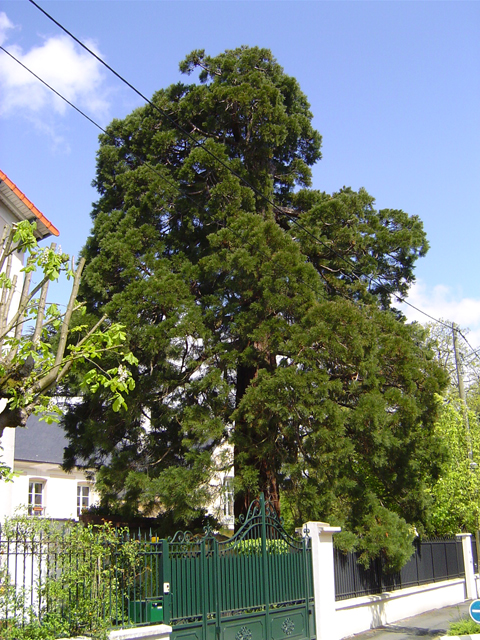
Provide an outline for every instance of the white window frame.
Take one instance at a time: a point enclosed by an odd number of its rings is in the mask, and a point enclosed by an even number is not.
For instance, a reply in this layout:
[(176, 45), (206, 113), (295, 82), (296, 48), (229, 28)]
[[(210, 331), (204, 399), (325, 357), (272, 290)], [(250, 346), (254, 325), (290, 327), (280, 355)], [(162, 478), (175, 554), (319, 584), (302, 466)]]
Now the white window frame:
[(27, 507), (29, 516), (38, 517), (44, 516), (46, 507), (46, 480), (42, 478), (29, 478)]
[[(77, 483), (77, 508), (76, 512), (78, 518), (84, 510), (89, 508), (91, 503), (91, 488), (89, 484), (83, 483)], [(83, 500), (86, 498), (87, 500), (87, 504), (83, 504)], [(86, 497), (84, 493), (86, 489)]]
[(223, 478), (222, 497), (222, 511), (223, 513), (222, 518), (224, 521), (228, 521), (234, 517), (234, 491), (233, 484), (234, 480), (233, 476), (227, 476)]

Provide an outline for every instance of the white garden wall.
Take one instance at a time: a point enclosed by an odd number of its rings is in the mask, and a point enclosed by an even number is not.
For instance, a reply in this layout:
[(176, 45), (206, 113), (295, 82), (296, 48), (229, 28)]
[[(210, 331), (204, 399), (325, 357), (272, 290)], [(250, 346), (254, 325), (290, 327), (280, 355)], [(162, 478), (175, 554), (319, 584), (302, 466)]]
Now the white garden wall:
[(478, 597), (476, 577), (474, 573), (470, 534), (461, 534), (463, 555), (465, 570), (465, 578), (457, 578), (375, 595), (364, 596), (335, 602), (335, 588), (333, 554), (333, 535), (338, 529), (321, 522), (308, 522), (303, 528), (312, 537), (312, 560), (313, 564), (316, 632), (316, 640), (337, 640), (421, 613), (464, 602)]
[(428, 611), (464, 602), (466, 598), (464, 579), (456, 579), (375, 595), (359, 597), (337, 602), (335, 614), (335, 623), (337, 638), (341, 638), (384, 625)]

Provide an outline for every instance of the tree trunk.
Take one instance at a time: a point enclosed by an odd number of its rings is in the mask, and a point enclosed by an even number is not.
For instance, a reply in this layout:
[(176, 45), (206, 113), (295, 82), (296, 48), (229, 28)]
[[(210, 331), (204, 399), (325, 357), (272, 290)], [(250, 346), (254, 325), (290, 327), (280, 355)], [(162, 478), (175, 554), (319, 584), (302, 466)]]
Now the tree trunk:
[(28, 417), (28, 413), (24, 408), (18, 407), (14, 409), (9, 409), (7, 406), (0, 415), (0, 439), (2, 435), (5, 428), (9, 427), (13, 428), (18, 427), (25, 427)]
[[(253, 467), (258, 473), (258, 491), (253, 492), (248, 489), (237, 489), (235, 493), (234, 506), (235, 525), (238, 526), (240, 516), (246, 516), (250, 503), (257, 497), (260, 492), (264, 493), (266, 500), (271, 502), (276, 511), (280, 516), (280, 505), (277, 472), (275, 461), (267, 458), (260, 458), (258, 452), (258, 441), (259, 434), (255, 432), (255, 425), (241, 419), (236, 421), (235, 426), (234, 469), (235, 477), (242, 481), (244, 469)], [(238, 366), (237, 371), (236, 400), (236, 407), (238, 407), (248, 387), (257, 375), (258, 369), (254, 367), (248, 367)], [(275, 439), (276, 431), (270, 435)]]

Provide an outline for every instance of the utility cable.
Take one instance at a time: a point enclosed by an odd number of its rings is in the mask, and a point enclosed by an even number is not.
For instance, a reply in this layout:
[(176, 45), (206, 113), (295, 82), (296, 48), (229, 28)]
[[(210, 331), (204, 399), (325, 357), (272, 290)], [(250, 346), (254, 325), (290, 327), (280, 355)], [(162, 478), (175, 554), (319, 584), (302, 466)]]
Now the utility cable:
[[(352, 265), (345, 257), (338, 253), (330, 246), (325, 243), (309, 230), (300, 223), (292, 216), (282, 209), (255, 186), (250, 183), (229, 165), (210, 150), (177, 122), (164, 110), (153, 102), (132, 84), (106, 62), (38, 4), (35, 0), (28, 0), (32, 4), (57, 26), (63, 31), (116, 77), (133, 91), (185, 136), (193, 142), (195, 147), (200, 147), (217, 162), (249, 188), (258, 196), (271, 206), (276, 211), (285, 217), (289, 219), (291, 223), (295, 225), (318, 243), (331, 251), (335, 255), (346, 263), (352, 270), (352, 274), (359, 282), (361, 279), (353, 270)], [(372, 279), (371, 281), (386, 290), (384, 286), (376, 282)], [(344, 275), (349, 278), (349, 273)]]
[(461, 330), (457, 327), (456, 329), (458, 333), (463, 339), (471, 351), (471, 354), (479, 360), (480, 360), (479, 349), (474, 349), (466, 337)]
[[(195, 146), (199, 146), (231, 173), (274, 208), (278, 212), (286, 217), (318, 243), (331, 251), (334, 255), (342, 260), (352, 269), (352, 264), (341, 254), (337, 252), (300, 223), (293, 217), (279, 207), (264, 194), (236, 172), (226, 163), (197, 140), (170, 117), (166, 112), (156, 105), (111, 67), (33, 0), (28, 0), (38, 9), (83, 48), (130, 88), (146, 102), (155, 109), (182, 133), (194, 142)], [(58, 96), (105, 134), (110, 136), (106, 130), (31, 70), (0, 44), (1, 49), (15, 61)], [(449, 325), (427, 313), (409, 302), (400, 295), (390, 291), (384, 285), (371, 277), (369, 281), (394, 297), (398, 302), (406, 305), (437, 323), (451, 329)], [(177, 185), (171, 182), (147, 162), (142, 163), (182, 195), (198, 205), (189, 195), (181, 191)], [(352, 270), (352, 274), (343, 274), (347, 277), (354, 276), (357, 280), (361, 281), (360, 277)], [(231, 232), (235, 233), (230, 227)]]
[[(337, 257), (343, 261), (352, 269), (351, 274), (343, 274), (347, 277), (354, 276), (359, 282), (362, 278), (355, 273), (349, 260), (329, 246), (285, 211), (233, 169), (225, 162), (200, 142), (189, 132), (176, 122), (168, 113), (153, 102), (98, 55), (81, 41), (71, 32), (39, 5), (35, 0), (28, 0), (33, 5), (107, 69), (140, 97), (170, 123), (197, 146), (201, 148), (217, 162), (227, 170), (282, 215), (287, 218), (316, 242), (329, 250)], [(369, 281), (375, 284), (397, 300), (397, 302), (404, 304), (434, 321), (450, 329), (451, 327), (410, 303), (404, 298), (394, 292), (389, 291), (387, 287), (373, 278)]]
[(38, 80), (43, 84), (51, 91), (79, 113), (90, 122), (99, 129), (104, 132), (106, 131), (91, 118), (74, 104), (66, 98), (39, 76), (29, 68), (11, 53), (7, 50), (0, 44), (0, 50), (4, 51), (7, 55)]
[[(0, 50), (4, 51), (5, 53), (56, 95), (79, 113), (108, 137), (111, 138), (114, 136), (74, 104), (35, 73), (1, 45)], [(178, 185), (170, 181), (154, 167), (149, 163), (138, 158), (140, 166), (144, 166), (154, 173), (168, 185), (177, 191), (178, 195), (186, 198), (193, 203), (196, 208), (199, 204), (188, 194), (181, 190)], [(222, 226), (230, 231), (244, 244), (246, 244), (268, 261), (270, 261), (271, 257), (243, 237), (229, 225), (223, 224)], [(297, 280), (316, 293), (316, 290), (310, 285), (301, 279)]]

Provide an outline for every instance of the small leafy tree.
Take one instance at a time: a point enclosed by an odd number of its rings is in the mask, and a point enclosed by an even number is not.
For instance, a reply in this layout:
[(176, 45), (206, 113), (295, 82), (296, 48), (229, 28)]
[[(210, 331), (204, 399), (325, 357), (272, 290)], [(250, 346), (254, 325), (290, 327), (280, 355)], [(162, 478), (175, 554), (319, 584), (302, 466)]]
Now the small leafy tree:
[[(123, 326), (110, 320), (105, 314), (91, 327), (81, 323), (71, 328), (72, 315), (82, 307), (75, 302), (84, 265), (83, 259), (73, 268), (68, 255), (57, 251), (55, 245), (45, 248), (39, 247), (34, 234), (35, 224), (25, 221), (4, 229), (0, 242), (0, 401), (3, 406), (0, 416), (0, 437), (6, 427), (25, 426), (30, 413), (44, 414), (46, 420), (54, 420), (60, 409), (52, 400), (52, 391), (79, 364), (89, 364), (81, 386), (94, 390), (101, 386), (108, 390), (110, 403), (114, 412), (126, 407), (124, 396), (135, 387), (128, 366), (136, 363), (135, 357), (123, 348), (125, 334)], [(72, 281), (71, 295), (66, 310), (62, 313), (56, 304), (47, 304), (48, 283), (58, 279), (62, 272)], [(16, 252), (25, 252), (24, 278), (19, 303), (15, 299), (15, 293), (19, 285), (19, 277), (13, 274), (13, 259)], [(95, 363), (107, 353), (114, 356), (115, 364), (107, 370), (103, 370)], [(2, 463), (0, 467), (0, 477), (8, 477), (9, 469)], [(38, 284), (32, 286), (33, 273), (40, 275)]]
[(480, 490), (480, 469), (475, 461), (480, 460), (480, 425), (477, 417), (473, 412), (469, 412), (468, 428), (465, 421), (465, 414), (460, 401), (453, 395), (444, 400), (439, 397), (440, 415), (435, 428), (438, 436), (443, 440), (448, 452), (448, 456), (438, 480), (430, 492), (433, 500), (433, 507), (429, 529), (437, 535), (454, 535), (461, 531), (476, 531), (480, 515), (479, 502)]

